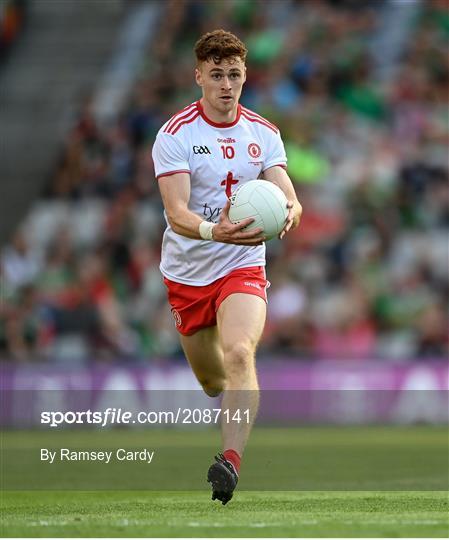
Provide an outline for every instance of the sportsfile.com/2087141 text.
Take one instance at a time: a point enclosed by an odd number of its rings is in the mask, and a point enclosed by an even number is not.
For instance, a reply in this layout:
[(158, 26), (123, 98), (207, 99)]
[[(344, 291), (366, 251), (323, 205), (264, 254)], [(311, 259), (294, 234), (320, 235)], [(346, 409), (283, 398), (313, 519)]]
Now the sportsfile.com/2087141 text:
[(42, 411), (40, 417), (40, 424), (55, 427), (82, 424), (92, 424), (101, 427), (113, 425), (147, 424), (152, 425), (191, 424), (216, 424), (221, 421), (227, 423), (250, 423), (250, 410), (246, 409), (196, 408), (178, 408), (168, 411), (160, 411), (156, 410), (133, 412), (111, 407), (100, 411), (94, 411), (90, 409), (83, 411)]

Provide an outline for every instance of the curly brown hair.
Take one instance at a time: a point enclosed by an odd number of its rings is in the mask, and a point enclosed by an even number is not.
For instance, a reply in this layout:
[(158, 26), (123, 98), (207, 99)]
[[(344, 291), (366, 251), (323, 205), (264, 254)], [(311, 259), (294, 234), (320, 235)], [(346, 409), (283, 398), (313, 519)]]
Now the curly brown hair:
[(234, 57), (239, 57), (244, 63), (248, 52), (245, 45), (238, 37), (231, 33), (222, 29), (218, 29), (203, 35), (195, 44), (194, 51), (198, 62), (213, 60), (215, 64), (219, 64), (224, 59), (228, 59)]

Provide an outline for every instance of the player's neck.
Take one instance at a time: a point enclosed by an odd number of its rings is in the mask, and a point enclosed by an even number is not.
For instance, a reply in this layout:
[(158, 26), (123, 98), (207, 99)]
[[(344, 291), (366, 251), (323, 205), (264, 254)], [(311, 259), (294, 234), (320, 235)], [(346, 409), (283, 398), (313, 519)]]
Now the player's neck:
[(232, 123), (236, 120), (238, 112), (238, 102), (233, 109), (229, 111), (224, 113), (211, 106), (209, 102), (203, 98), (201, 98), (200, 101), (203, 111), (206, 117), (210, 120), (215, 123)]

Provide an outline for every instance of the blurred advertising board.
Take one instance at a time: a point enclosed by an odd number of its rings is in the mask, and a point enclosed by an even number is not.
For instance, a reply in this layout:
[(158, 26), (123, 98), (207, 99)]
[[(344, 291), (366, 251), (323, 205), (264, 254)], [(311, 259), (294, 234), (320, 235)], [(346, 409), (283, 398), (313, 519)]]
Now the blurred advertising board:
[[(274, 360), (269, 363), (260, 362), (258, 370), (261, 393), (261, 402), (257, 423), (271, 425), (332, 424), (417, 424), (421, 423), (444, 424), (448, 423), (449, 364), (440, 360), (389, 364), (381, 361), (362, 362), (322, 361), (308, 363), (291, 360)], [(131, 412), (144, 411), (174, 411), (216, 409), (220, 407), (220, 398), (209, 398), (203, 392), (187, 366), (157, 362), (150, 366), (95, 365), (91, 367), (74, 370), (47, 365), (23, 366), (5, 364), (0, 368), (2, 398), (0, 418), (3, 427), (47, 427), (39, 421), (42, 411), (79, 411), (112, 409)]]

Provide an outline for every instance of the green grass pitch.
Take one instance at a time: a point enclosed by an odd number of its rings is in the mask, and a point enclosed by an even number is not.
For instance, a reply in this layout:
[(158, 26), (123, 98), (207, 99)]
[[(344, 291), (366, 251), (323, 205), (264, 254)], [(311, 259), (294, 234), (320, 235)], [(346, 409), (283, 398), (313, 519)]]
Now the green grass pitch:
[[(447, 427), (416, 426), (405, 428), (387, 427), (255, 428), (245, 459), (240, 483), (233, 500), (225, 507), (211, 500), (204, 478), (214, 450), (219, 442), (219, 430), (202, 432), (156, 431), (129, 431), (3, 432), (2, 440), (1, 536), (6, 537), (350, 537), (449, 537), (449, 524)], [(39, 465), (31, 458), (41, 446), (55, 447), (59, 444), (82, 449), (121, 446), (141, 448), (143, 444), (156, 450), (154, 464), (123, 468), (97, 464), (93, 467), (71, 463), (65, 466)]]
[(447, 493), (440, 492), (238, 492), (233, 500), (225, 507), (211, 502), (209, 492), (11, 492), (3, 500), (3, 536), (32, 537), (103, 537), (259, 537), (447, 537), (449, 532)]

